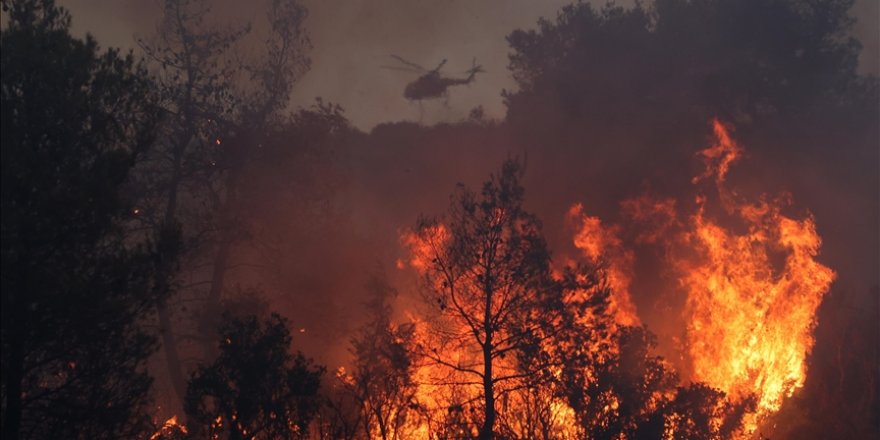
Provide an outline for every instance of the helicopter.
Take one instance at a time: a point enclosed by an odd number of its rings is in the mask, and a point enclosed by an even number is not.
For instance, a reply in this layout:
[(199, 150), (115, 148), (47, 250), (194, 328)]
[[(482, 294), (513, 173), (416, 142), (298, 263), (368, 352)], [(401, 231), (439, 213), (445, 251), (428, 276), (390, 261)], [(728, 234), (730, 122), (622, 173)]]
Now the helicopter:
[(434, 99), (442, 97), (447, 97), (448, 88), (452, 86), (468, 84), (475, 80), (476, 74), (485, 72), (480, 65), (476, 65), (476, 59), (474, 58), (470, 69), (465, 72), (467, 76), (462, 78), (448, 77), (441, 75), (440, 70), (447, 62), (445, 58), (433, 69), (429, 70), (415, 63), (406, 60), (401, 57), (392, 54), (391, 56), (401, 64), (397, 66), (381, 66), (384, 68), (392, 70), (397, 70), (421, 74), (417, 79), (406, 85), (404, 92), (404, 97), (411, 101), (420, 101), (426, 99)]

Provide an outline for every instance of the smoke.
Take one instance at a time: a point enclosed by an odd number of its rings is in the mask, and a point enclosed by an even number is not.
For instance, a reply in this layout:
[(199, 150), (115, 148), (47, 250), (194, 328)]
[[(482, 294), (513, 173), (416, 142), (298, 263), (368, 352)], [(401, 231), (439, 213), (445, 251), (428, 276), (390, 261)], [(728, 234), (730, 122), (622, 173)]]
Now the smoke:
[[(507, 157), (519, 157), (526, 163), (526, 205), (543, 220), (545, 233), (555, 255), (576, 255), (565, 214), (574, 203), (582, 203), (585, 213), (612, 223), (619, 221), (620, 202), (646, 193), (661, 196), (689, 194), (690, 180), (700, 169), (695, 153), (707, 145), (710, 118), (717, 116), (737, 127), (736, 137), (749, 154), (730, 174), (731, 185), (750, 197), (790, 192), (796, 216), (813, 215), (823, 244), (819, 260), (840, 274), (819, 314), (815, 353), (806, 383), (812, 397), (831, 400), (827, 382), (842, 367), (830, 361), (836, 343), (852, 344), (842, 349), (877, 350), (876, 305), (880, 254), (880, 192), (876, 84), (861, 98), (844, 89), (842, 103), (816, 89), (828, 75), (878, 74), (878, 14), (875, 0), (857, 0), (850, 11), (856, 20), (851, 34), (863, 44), (856, 71), (842, 73), (833, 56), (800, 65), (800, 55), (772, 52), (783, 38), (760, 26), (768, 34), (754, 34), (751, 22), (731, 20), (725, 30), (666, 32), (663, 40), (635, 31), (637, 24), (625, 21), (584, 38), (584, 55), (553, 71), (557, 59), (537, 49), (530, 55), (550, 71), (534, 84), (515, 81), (508, 67), (509, 44), (504, 38), (515, 29), (535, 29), (540, 15), (553, 22), (562, 2), (422, 2), (361, 0), (348, 3), (309, 1), (312, 68), (294, 91), (294, 103), (309, 103), (315, 95), (343, 106), (353, 125), (368, 132), (348, 132), (334, 145), (335, 171), (345, 176), (326, 208), (306, 215), (294, 208), (270, 226), (280, 245), (272, 279), (242, 274), (239, 283), (261, 282), (270, 302), (305, 332), (296, 336), (295, 345), (334, 368), (346, 361), (349, 334), (361, 322), (367, 282), (375, 272), (384, 273), (409, 301), (416, 287), (412, 274), (396, 269), (401, 229), (413, 226), (419, 215), (443, 213), (457, 181), (476, 187)], [(62, 1), (72, 12), (75, 31), (89, 30), (105, 45), (134, 47), (130, 34), (150, 36), (159, 17), (161, 2)], [(451, 90), (448, 102), (409, 103), (402, 97), (404, 86), (415, 77), (381, 68), (393, 53), (428, 67), (449, 59), (445, 73), (459, 76), (475, 58), (488, 71), (472, 85)], [(663, 268), (636, 262), (632, 293), (641, 320), (661, 336), (661, 348), (671, 356), (678, 304), (656, 289)], [(260, 21), (260, 10), (232, 0), (213, 3), (219, 22)], [(767, 46), (768, 59), (785, 58), (778, 70), (750, 70), (742, 65), (752, 51)], [(744, 1), (742, 20), (777, 19), (758, 1)], [(458, 123), (478, 104), (493, 121)], [(705, 19), (696, 8), (682, 10), (682, 21), (697, 26)], [(734, 41), (746, 41), (742, 53), (730, 49)], [(859, 380), (859, 372), (850, 372), (845, 381)], [(858, 335), (863, 327), (874, 331), (872, 336)], [(500, 90), (514, 91), (505, 103)]]

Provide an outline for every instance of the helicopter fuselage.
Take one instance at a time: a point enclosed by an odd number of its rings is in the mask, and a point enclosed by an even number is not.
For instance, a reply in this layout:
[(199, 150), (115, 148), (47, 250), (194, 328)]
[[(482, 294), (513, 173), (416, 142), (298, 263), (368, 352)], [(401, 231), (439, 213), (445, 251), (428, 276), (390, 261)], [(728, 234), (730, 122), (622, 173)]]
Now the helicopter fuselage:
[(474, 76), (472, 75), (467, 78), (454, 78), (442, 77), (438, 72), (432, 71), (420, 77), (406, 86), (404, 93), (405, 98), (411, 100), (418, 100), (438, 98), (446, 96), (447, 90), (451, 86), (467, 84), (473, 81)]

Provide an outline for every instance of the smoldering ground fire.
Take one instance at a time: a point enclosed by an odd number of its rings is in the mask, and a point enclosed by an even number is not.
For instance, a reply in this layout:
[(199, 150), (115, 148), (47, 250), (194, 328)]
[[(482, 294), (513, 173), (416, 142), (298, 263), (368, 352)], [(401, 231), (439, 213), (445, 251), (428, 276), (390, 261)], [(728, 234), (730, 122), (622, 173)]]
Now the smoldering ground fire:
[[(765, 439), (872, 438), (880, 432), (880, 279), (880, 98), (865, 28), (877, 25), (848, 0), (659, 0), (630, 6), (577, 3), (539, 19), (530, 5), (507, 15), (496, 3), (399, 5), (350, 3), (333, 5), (270, 0), (253, 8), (194, 0), (168, 0), (140, 19), (131, 60), (76, 37), (78, 16), (96, 12), (73, 1), (73, 29), (51, 0), (3, 2), (3, 438), (271, 439)], [(407, 66), (436, 66), (422, 75), (456, 84), (409, 104), (402, 91), (415, 79), (384, 68), (392, 54)], [(445, 29), (460, 44), (473, 20), (485, 23), (484, 44), (428, 47)], [(332, 72), (340, 56), (351, 55), (350, 70)], [(335, 30), (331, 15), (348, 20), (350, 30)], [(305, 102), (300, 97), (326, 93), (334, 99)]]

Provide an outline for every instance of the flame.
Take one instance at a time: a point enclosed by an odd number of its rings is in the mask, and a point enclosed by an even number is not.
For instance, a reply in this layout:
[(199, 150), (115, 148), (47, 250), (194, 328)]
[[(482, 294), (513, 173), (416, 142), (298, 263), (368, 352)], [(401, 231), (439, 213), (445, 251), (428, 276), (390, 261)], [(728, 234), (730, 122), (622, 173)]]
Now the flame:
[(604, 226), (598, 217), (592, 217), (584, 214), (582, 205), (578, 203), (570, 208), (567, 215), (570, 222), (578, 226), (573, 240), (575, 247), (582, 251), (582, 255), (594, 263), (604, 262), (607, 280), (612, 290), (612, 295), (610, 299), (609, 309), (618, 324), (629, 326), (639, 324), (639, 319), (630, 297), (630, 286), (633, 274), (634, 253), (625, 247), (619, 236), (620, 228), (616, 226)]
[(635, 243), (640, 244), (655, 244), (663, 242), (674, 227), (678, 225), (676, 201), (673, 197), (660, 200), (645, 195), (626, 200), (621, 203), (621, 210), (625, 218), (630, 222), (640, 226), (635, 235)]
[[(805, 378), (805, 357), (813, 346), (812, 333), (815, 312), (834, 278), (834, 272), (814, 260), (821, 242), (810, 218), (800, 221), (785, 217), (774, 210), (766, 211), (768, 224), (751, 225), (749, 234), (737, 235), (723, 229), (699, 213), (693, 219), (696, 230), (687, 237), (702, 251), (703, 261), (695, 263), (683, 263), (681, 281), (688, 293), (685, 315), (690, 319), (687, 331), (689, 352), (694, 361), (695, 379), (709, 383), (735, 396), (757, 395), (760, 408), (765, 411), (778, 411), (783, 398), (802, 386)], [(780, 248), (787, 253), (782, 271), (777, 273), (771, 269), (769, 254), (772, 248)]]
[(186, 426), (178, 423), (177, 415), (174, 415), (166, 420), (162, 426), (154, 433), (149, 438), (149, 440), (157, 440), (165, 438), (174, 438), (178, 433), (189, 434)]
[[(657, 286), (659, 290), (679, 290), (685, 298), (681, 313), (685, 323), (681, 347), (684, 366), (682, 383), (699, 382), (724, 393), (726, 400), (707, 410), (710, 414), (723, 414), (722, 405), (754, 399), (756, 410), (746, 418), (742, 436), (749, 437), (804, 384), (807, 372), (806, 359), (812, 349), (816, 312), (836, 276), (833, 270), (817, 261), (822, 242), (812, 215), (794, 216), (784, 213), (791, 200), (787, 195), (746, 200), (726, 186), (732, 166), (743, 158), (745, 150), (731, 137), (731, 128), (714, 118), (711, 123), (713, 139), (709, 147), (696, 153), (704, 165), (704, 171), (690, 179), (698, 194), (693, 205), (687, 199), (641, 196), (621, 202), (622, 224), (611, 224), (587, 214), (582, 204), (572, 205), (566, 216), (574, 230), (572, 241), (580, 257), (603, 268), (611, 294), (609, 312), (619, 326), (633, 326), (641, 322), (631, 297), (637, 257), (634, 246), (657, 246), (663, 251), (647, 258), (660, 258), (673, 276), (662, 279), (672, 286)], [(480, 386), (467, 383), (467, 378), (428, 361), (415, 370), (416, 400), (427, 416), (409, 418), (400, 435), (428, 438), (434, 426), (454, 416), (467, 416), (461, 403), (479, 400)], [(575, 438), (575, 417), (572, 408), (554, 396), (535, 396), (526, 391), (509, 394), (500, 404), (499, 417), (510, 417), (511, 426), (518, 426), (516, 418), (540, 409), (537, 402), (553, 415), (553, 431), (565, 438)], [(397, 269), (412, 269), (424, 275), (436, 254), (451, 239), (448, 227), (438, 224), (425, 228), (401, 233), (401, 243), (409, 255), (396, 261)], [(426, 350), (432, 347), (432, 327), (439, 324), (409, 311), (407, 315), (415, 327), (416, 339)], [(476, 355), (467, 348), (449, 349), (443, 356), (448, 363), (463, 365), (473, 363)], [(665, 421), (665, 434), (671, 437), (688, 422), (676, 415)], [(597, 410), (611, 415), (620, 410), (618, 398), (611, 394)], [(616, 347), (598, 343), (583, 349), (611, 353)], [(476, 426), (462, 424), (457, 435), (476, 435)], [(444, 320), (442, 332), (468, 331)], [(345, 369), (336, 372), (340, 380), (351, 380)], [(495, 369), (514, 368), (501, 359)], [(656, 395), (654, 405), (673, 396)], [(715, 192), (704, 192), (706, 182), (714, 186)], [(715, 214), (716, 201), (723, 212)], [(719, 426), (723, 421), (713, 419), (712, 423)]]
[[(422, 316), (408, 311), (406, 315), (414, 328), (414, 339), (425, 356), (414, 372), (413, 380), (416, 385), (415, 399), (424, 411), (424, 416), (408, 418), (404, 426), (400, 427), (400, 438), (436, 438), (436, 429), (441, 426), (452, 431), (445, 433), (455, 438), (474, 438), (478, 435), (479, 425), (470, 419), (472, 411), (478, 411), (483, 391), (482, 385), (469, 373), (451, 366), (457, 366), (482, 371), (482, 353), (470, 342), (469, 337), (461, 339), (459, 343), (449, 343), (449, 335), (469, 335), (471, 331), (462, 321), (443, 316)], [(435, 258), (449, 242), (451, 238), (449, 228), (443, 223), (401, 233), (401, 243), (408, 252), (407, 258), (397, 260), (396, 265), (399, 269), (411, 268), (421, 275), (426, 273)], [(571, 411), (561, 399), (550, 396), (544, 396), (550, 404), (555, 423), (554, 432), (563, 432), (570, 427), (572, 422)], [(507, 414), (518, 414), (524, 407), (531, 403), (523, 393), (510, 393), (501, 398), (499, 393), (498, 409), (500, 418)], [(516, 356), (494, 358), (492, 368), (498, 376), (515, 374), (517, 370)], [(442, 280), (432, 279), (437, 288), (441, 288)], [(499, 219), (503, 213), (499, 211), (497, 215)], [(435, 347), (444, 347), (439, 352)]]
[(698, 155), (702, 157), (706, 168), (702, 174), (694, 177), (691, 182), (695, 184), (706, 178), (714, 177), (717, 184), (722, 184), (725, 180), (731, 165), (739, 160), (742, 156), (743, 150), (731, 137), (728, 128), (723, 125), (717, 118), (712, 120), (713, 131), (715, 138), (715, 143), (710, 147), (700, 151)]
[(695, 185), (708, 180), (714, 183), (719, 203), (727, 217), (719, 218), (710, 214), (713, 197), (699, 192), (693, 214), (678, 216), (674, 199), (659, 200), (644, 196), (622, 203), (624, 217), (639, 227), (635, 242), (657, 244), (666, 248), (665, 257), (686, 297), (682, 315), (686, 323), (684, 349), (692, 370), (690, 380), (704, 383), (725, 393), (731, 402), (754, 397), (757, 403), (757, 412), (746, 418), (744, 435), (750, 435), (762, 421), (780, 409), (784, 399), (803, 386), (806, 376), (806, 359), (812, 348), (816, 312), (835, 277), (834, 271), (816, 261), (821, 245), (813, 216), (795, 218), (782, 213), (791, 200), (788, 194), (773, 198), (765, 195), (754, 201), (743, 200), (725, 185), (730, 168), (745, 152), (733, 139), (728, 128), (716, 119), (712, 121), (714, 139), (712, 145), (698, 153), (706, 169), (690, 181)]
[(446, 226), (441, 223), (420, 229), (422, 230), (418, 233), (410, 230), (401, 233), (401, 242), (404, 248), (409, 249), (409, 261), (398, 260), (396, 264), (399, 269), (405, 269), (407, 264), (422, 274), (428, 268), (433, 257), (449, 238), (449, 232)]
[[(706, 197), (699, 197), (697, 211), (690, 219), (690, 230), (681, 238), (697, 252), (695, 258), (683, 258), (676, 262), (680, 282), (688, 295), (684, 312), (687, 323), (687, 349), (693, 363), (694, 379), (705, 382), (735, 398), (754, 395), (758, 402), (758, 415), (763, 416), (779, 410), (783, 400), (803, 385), (806, 375), (806, 358), (812, 348), (816, 311), (835, 277), (833, 270), (815, 261), (822, 243), (812, 217), (797, 219), (781, 214), (783, 200), (762, 200), (756, 203), (746, 203), (724, 198), (728, 192), (722, 187), (725, 175), (742, 150), (733, 142), (724, 126), (716, 120), (713, 124), (717, 143), (700, 154), (706, 159), (706, 172), (694, 181), (714, 176), (722, 201), (746, 227), (745, 233), (737, 233), (725, 228), (705, 213)], [(774, 257), (782, 259), (781, 267), (774, 268)]]
[[(822, 243), (811, 215), (798, 218), (782, 213), (791, 200), (786, 194), (773, 198), (764, 195), (757, 201), (742, 200), (726, 184), (731, 167), (743, 157), (745, 150), (733, 140), (730, 128), (716, 119), (712, 119), (713, 143), (696, 154), (704, 163), (704, 171), (691, 179), (692, 184), (714, 183), (719, 204), (730, 218), (718, 219), (709, 214), (712, 196), (699, 193), (693, 213), (680, 216), (678, 200), (671, 198), (656, 198), (645, 195), (621, 202), (621, 208), (630, 244), (622, 239), (624, 228), (584, 214), (583, 205), (574, 204), (567, 215), (576, 227), (573, 241), (584, 257), (594, 262), (604, 260), (609, 285), (613, 290), (611, 309), (618, 324), (638, 324), (638, 317), (630, 299), (634, 260), (631, 244), (659, 245), (663, 248), (662, 256), (686, 297), (682, 314), (686, 323), (684, 349), (693, 374), (683, 379), (706, 384), (724, 392), (731, 403), (755, 398), (756, 412), (746, 417), (743, 435), (747, 436), (756, 431), (759, 424), (780, 409), (784, 400), (804, 385), (807, 367), (806, 359), (812, 348), (816, 311), (835, 278), (835, 271), (816, 261)], [(726, 227), (735, 222), (738, 228)]]

